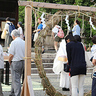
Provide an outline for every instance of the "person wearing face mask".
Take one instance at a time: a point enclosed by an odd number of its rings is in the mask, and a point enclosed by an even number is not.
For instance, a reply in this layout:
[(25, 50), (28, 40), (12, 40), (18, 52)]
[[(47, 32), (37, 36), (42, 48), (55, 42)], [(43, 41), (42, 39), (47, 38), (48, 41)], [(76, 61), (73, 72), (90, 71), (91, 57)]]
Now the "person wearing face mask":
[(80, 25), (79, 27), (80, 23), (77, 19), (75, 22), (74, 20), (74, 26), (72, 30), (73, 34), (73, 36), (78, 35), (80, 36)]

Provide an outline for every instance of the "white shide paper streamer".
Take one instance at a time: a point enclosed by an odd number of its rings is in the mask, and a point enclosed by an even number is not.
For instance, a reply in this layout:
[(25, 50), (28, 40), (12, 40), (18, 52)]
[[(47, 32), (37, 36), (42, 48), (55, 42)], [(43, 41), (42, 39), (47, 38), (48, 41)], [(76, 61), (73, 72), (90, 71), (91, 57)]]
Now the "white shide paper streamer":
[(89, 20), (90, 24), (94, 30), (96, 30), (95, 26), (93, 24), (91, 16)]
[(43, 12), (40, 18), (41, 18), (42, 23), (43, 27), (43, 30), (46, 26), (45, 21), (45, 18), (43, 18), (45, 14), (44, 12)]
[(69, 22), (68, 17), (69, 19), (69, 14), (68, 16), (67, 14), (65, 19), (68, 29), (69, 31), (70, 29)]

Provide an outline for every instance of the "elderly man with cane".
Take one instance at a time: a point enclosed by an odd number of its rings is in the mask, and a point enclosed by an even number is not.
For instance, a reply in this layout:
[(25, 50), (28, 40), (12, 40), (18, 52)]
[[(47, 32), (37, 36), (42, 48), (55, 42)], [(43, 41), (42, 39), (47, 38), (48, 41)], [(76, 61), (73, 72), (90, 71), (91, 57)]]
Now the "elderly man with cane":
[(13, 41), (12, 41), (10, 46), (9, 53), (10, 54), (9, 57), (9, 62), (11, 67), (12, 81), (11, 90), (11, 94), (8, 96), (20, 96), (21, 92), (21, 84), (20, 80), (22, 72), (24, 68), (24, 62), (23, 58), (25, 55), (25, 41), (20, 38), (20, 32), (19, 31), (15, 29), (15, 30), (12, 31), (11, 35), (13, 39)]

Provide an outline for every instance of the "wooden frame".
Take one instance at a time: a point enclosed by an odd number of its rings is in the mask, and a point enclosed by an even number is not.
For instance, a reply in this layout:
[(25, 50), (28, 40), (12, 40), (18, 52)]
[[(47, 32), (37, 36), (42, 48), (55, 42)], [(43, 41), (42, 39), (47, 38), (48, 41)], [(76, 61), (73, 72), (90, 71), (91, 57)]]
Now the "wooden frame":
[[(21, 96), (35, 96), (33, 95), (35, 94), (30, 92), (30, 88), (31, 88), (32, 92), (33, 92), (32, 84), (30, 84), (32, 82), (28, 82), (30, 78), (31, 74), (31, 33), (32, 29), (31, 27), (32, 23), (31, 25), (32, 21), (32, 7), (41, 7), (46, 8), (59, 9), (74, 10), (89, 11), (96, 12), (96, 8), (90, 7), (78, 6), (68, 5), (60, 4), (46, 3), (37, 2), (27, 1), (18, 1), (19, 6), (26, 6), (25, 9), (25, 77), (22, 91)], [(29, 85), (32, 85), (30, 87), (29, 86)]]
[(23, 6), (30, 5), (34, 7), (40, 7), (47, 8), (56, 9), (60, 9), (73, 10), (78, 10), (85, 11), (96, 12), (96, 8), (94, 7), (87, 7), (83, 6), (69, 5), (61, 4), (47, 3), (39, 2), (25, 1), (20, 1), (18, 2), (19, 6)]

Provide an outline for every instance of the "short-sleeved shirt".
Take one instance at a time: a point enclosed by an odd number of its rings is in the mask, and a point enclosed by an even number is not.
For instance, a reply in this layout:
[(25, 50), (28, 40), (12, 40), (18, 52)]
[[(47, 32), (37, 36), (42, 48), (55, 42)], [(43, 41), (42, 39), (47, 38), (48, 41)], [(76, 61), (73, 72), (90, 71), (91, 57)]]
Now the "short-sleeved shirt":
[[(57, 35), (59, 30), (58, 28), (62, 28), (59, 25), (57, 25), (52, 29), (52, 32), (55, 34), (55, 38)], [(56, 27), (56, 26), (58, 26)], [(57, 28), (57, 27), (59, 27)]]
[(93, 59), (96, 59), (96, 55), (95, 53)]
[(23, 36), (23, 31), (21, 27), (19, 27), (18, 30), (20, 33), (20, 38), (23, 39), (24, 35)]
[[(41, 29), (42, 31), (43, 27), (42, 23), (38, 25), (37, 29)], [(41, 31), (37, 32), (40, 33), (40, 32)]]
[(3, 53), (3, 49), (1, 45), (0, 46), (0, 69), (3, 69), (4, 67), (4, 62)]
[(96, 52), (93, 56), (93, 59), (96, 59)]
[(77, 26), (74, 26), (72, 30), (73, 34), (73, 36), (78, 35), (80, 36), (80, 29), (79, 25), (75, 25)]
[(6, 24), (8, 23), (12, 23), (8, 21), (6, 22), (5, 26), (5, 30), (6, 28), (8, 34), (9, 31), (9, 24)]
[(13, 61), (18, 61), (23, 60), (23, 57), (25, 57), (25, 41), (23, 40), (19, 37), (16, 38), (16, 39), (12, 41), (9, 49), (9, 54), (12, 54), (13, 56), (12, 62)]
[(91, 49), (91, 56), (93, 57), (96, 53), (96, 45), (93, 45)]

